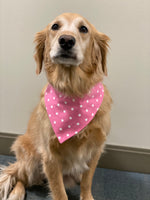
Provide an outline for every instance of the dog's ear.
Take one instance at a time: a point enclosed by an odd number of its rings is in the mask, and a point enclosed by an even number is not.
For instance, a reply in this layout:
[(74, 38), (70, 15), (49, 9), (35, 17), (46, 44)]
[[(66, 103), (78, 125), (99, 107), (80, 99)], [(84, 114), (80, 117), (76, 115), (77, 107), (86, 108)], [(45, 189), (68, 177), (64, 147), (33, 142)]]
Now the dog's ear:
[(104, 34), (97, 31), (95, 31), (93, 41), (94, 39), (93, 50), (92, 55), (94, 62), (95, 65), (101, 65), (103, 73), (107, 76), (107, 72), (106, 59), (109, 45), (108, 44), (108, 43), (110, 39), (107, 35)]
[(35, 53), (34, 57), (37, 65), (36, 70), (36, 74), (40, 74), (40, 73), (42, 69), (42, 67), (44, 56), (45, 43), (46, 37), (46, 27), (45, 29), (37, 33), (36, 33), (34, 41), (35, 45), (36, 43), (35, 49)]

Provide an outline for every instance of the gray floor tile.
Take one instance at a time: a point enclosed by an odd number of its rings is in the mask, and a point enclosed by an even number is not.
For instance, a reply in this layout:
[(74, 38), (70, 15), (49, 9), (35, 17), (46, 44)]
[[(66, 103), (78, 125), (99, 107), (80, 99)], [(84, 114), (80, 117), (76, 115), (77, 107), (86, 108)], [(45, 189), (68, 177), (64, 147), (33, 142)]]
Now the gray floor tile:
[[(126, 172), (116, 170), (97, 168), (94, 176), (92, 189), (95, 200), (150, 200), (150, 174), (145, 174)], [(47, 196), (49, 193), (47, 187), (35, 186), (34, 187), (27, 189), (27, 195), (26, 200), (51, 200), (51, 198)], [(78, 185), (74, 189), (67, 191), (68, 197), (69, 200), (79, 200), (80, 189)], [(10, 156), (0, 156), (0, 164), (7, 165), (9, 161), (10, 162), (14, 162), (14, 158)]]

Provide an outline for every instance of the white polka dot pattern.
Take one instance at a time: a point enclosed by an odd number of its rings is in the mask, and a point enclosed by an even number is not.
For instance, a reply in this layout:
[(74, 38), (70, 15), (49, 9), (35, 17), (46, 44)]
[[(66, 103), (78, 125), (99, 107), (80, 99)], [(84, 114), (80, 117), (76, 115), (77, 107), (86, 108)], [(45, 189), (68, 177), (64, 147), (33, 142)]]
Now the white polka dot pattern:
[(73, 97), (75, 98), (69, 97), (67, 97), (53, 88), (50, 84), (48, 86), (45, 93), (45, 104), (49, 119), (51, 123), (53, 129), (60, 143), (62, 143), (80, 132), (94, 117), (97, 111), (98, 111), (103, 99), (104, 93), (104, 88), (102, 84), (103, 83), (99, 83), (93, 87), (89, 93), (82, 98)]

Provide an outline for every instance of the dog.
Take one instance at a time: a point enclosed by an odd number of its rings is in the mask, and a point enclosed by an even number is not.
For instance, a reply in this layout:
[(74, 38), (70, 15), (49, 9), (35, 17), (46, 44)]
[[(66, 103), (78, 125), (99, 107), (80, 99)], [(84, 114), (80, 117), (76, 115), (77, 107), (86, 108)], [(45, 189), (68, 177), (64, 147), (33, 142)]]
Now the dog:
[(92, 180), (98, 161), (104, 149), (106, 138), (110, 130), (110, 116), (112, 101), (110, 94), (106, 86), (102, 84), (104, 76), (107, 76), (106, 57), (107, 57), (109, 37), (104, 34), (97, 31), (95, 27), (84, 18), (77, 14), (69, 13), (64, 13), (51, 22), (45, 29), (37, 33), (35, 37), (35, 59), (37, 66), (36, 73), (40, 74), (43, 64), (48, 82), (48, 83), (42, 90), (39, 104), (36, 107), (31, 115), (26, 133), (18, 137), (12, 146), (11, 150), (16, 154), (16, 162), (6, 167), (1, 167), (0, 182), (0, 199), (5, 200), (23, 200), (25, 196), (25, 188), (34, 185), (42, 184), (45, 177), (48, 182), (53, 200), (68, 200), (65, 188), (70, 188), (79, 183), (81, 189), (80, 200), (94, 200), (91, 192)]

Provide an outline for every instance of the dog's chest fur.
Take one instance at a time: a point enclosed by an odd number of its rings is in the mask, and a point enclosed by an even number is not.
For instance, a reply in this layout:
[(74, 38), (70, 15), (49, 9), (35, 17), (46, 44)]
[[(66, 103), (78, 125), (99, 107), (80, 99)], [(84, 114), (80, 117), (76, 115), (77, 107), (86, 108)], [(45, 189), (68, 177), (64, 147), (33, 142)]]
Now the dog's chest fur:
[[(62, 166), (62, 170), (64, 175), (73, 175), (77, 176), (81, 174), (89, 168), (88, 164), (96, 150), (94, 143), (90, 141), (91, 136), (90, 136), (83, 131), (84, 132), (78, 134), (81, 134), (82, 138), (79, 138), (76, 136), (69, 140), (63, 144), (60, 144), (58, 149), (54, 149), (56, 150), (56, 157), (58, 154), (58, 160), (60, 160)], [(90, 133), (93, 134), (95, 133)]]
[(68, 149), (68, 153), (65, 156), (62, 162), (63, 168), (63, 174), (70, 174), (74, 175), (81, 174), (90, 167), (88, 167), (88, 162), (91, 158), (92, 153), (92, 149), (87, 150), (86, 145), (83, 149), (82, 147), (82, 151), (78, 150), (77, 149), (75, 153), (74, 149), (72, 152), (71, 150), (73, 149)]

